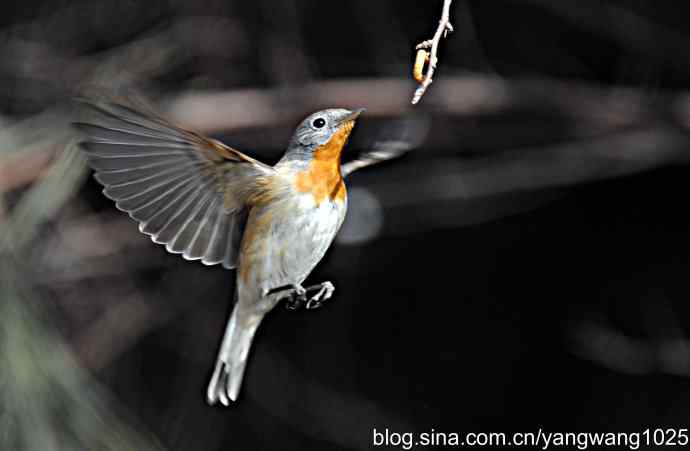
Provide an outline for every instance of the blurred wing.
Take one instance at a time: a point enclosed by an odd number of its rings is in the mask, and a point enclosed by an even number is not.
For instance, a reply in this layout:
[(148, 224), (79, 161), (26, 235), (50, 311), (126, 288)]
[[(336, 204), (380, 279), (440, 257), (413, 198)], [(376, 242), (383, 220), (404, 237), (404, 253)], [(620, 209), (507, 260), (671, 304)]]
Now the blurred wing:
[(361, 168), (399, 157), (411, 149), (411, 147), (395, 146), (394, 145), (388, 146), (389, 142), (384, 144), (378, 143), (374, 147), (378, 148), (378, 150), (371, 150), (364, 153), (358, 158), (343, 164), (342, 163), (341, 170), (342, 177), (346, 177), (351, 173)]
[(221, 264), (228, 269), (236, 266), (239, 245), (246, 217), (245, 199), (249, 188), (257, 177), (271, 173), (273, 169), (221, 143), (171, 125), (162, 119), (145, 115), (122, 105), (110, 104), (98, 105), (86, 103), (97, 115), (91, 123), (77, 123), (73, 125), (87, 136), (86, 140), (80, 143), (95, 173), (95, 177), (104, 187), (104, 194), (115, 201), (117, 206), (139, 222), (139, 229), (157, 243), (164, 244), (169, 252), (179, 254), (189, 260), (201, 260), (205, 265)]
[(347, 177), (351, 173), (359, 169), (392, 159), (396, 158), (419, 146), (426, 136), (428, 131), (429, 125), (429, 119), (418, 117), (393, 120), (388, 122), (378, 138), (369, 146), (369, 150), (364, 152), (356, 159), (345, 163), (341, 165), (341, 173), (343, 177)]

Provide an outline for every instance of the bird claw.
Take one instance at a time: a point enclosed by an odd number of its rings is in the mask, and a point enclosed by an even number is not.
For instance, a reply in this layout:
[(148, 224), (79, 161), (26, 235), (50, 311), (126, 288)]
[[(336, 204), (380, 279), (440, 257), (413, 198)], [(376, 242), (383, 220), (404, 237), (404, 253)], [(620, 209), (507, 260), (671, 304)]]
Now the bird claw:
[[(305, 288), (302, 288), (301, 292), (295, 289), (288, 295), (288, 299), (284, 307), (289, 310), (296, 310), (302, 307), (306, 309), (311, 310), (318, 308), (327, 300), (331, 297), (334, 292), (335, 288), (332, 283), (327, 281), (323, 283)], [(316, 291), (311, 297), (307, 298), (307, 293), (311, 292)]]
[(289, 310), (296, 310), (298, 309), (307, 302), (306, 296), (307, 290), (300, 286), (295, 286), (287, 295), (286, 293), (287, 300), (285, 304), (285, 308)]
[(334, 285), (328, 281), (314, 287), (309, 288), (319, 288), (319, 291), (310, 298), (307, 302), (305, 308), (308, 309), (314, 309), (318, 308), (327, 300), (331, 297), (335, 289)]
[(303, 295), (301, 296), (294, 293), (288, 299), (285, 304), (285, 308), (288, 310), (296, 310), (298, 309), (307, 302), (306, 297)]
[(446, 22), (444, 33), (444, 38), (446, 38), (448, 34), (453, 32), (454, 30), (454, 28), (450, 22), (448, 22), (447, 24)]

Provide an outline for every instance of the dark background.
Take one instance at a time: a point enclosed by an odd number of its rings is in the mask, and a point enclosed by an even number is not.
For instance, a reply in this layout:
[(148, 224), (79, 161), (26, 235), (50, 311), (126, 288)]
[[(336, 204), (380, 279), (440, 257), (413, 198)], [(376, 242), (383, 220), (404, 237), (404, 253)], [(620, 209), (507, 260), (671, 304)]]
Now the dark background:
[[(31, 277), (43, 299), (44, 317), (70, 345), (80, 365), (99, 383), (122, 417), (172, 450), (369, 449), (373, 428), (404, 432), (447, 431), (637, 431), (658, 427), (686, 427), (690, 408), (690, 344), (687, 340), (690, 249), (687, 193), (689, 141), (683, 115), (690, 75), (688, 9), (679, 1), (454, 1), (450, 16), (457, 31), (442, 41), (436, 82), (417, 108), (432, 122), (426, 142), (400, 160), (351, 177), (353, 226), (375, 219), (383, 223), (366, 240), (339, 240), (308, 280), (334, 282), (336, 296), (319, 310), (291, 312), (279, 307), (266, 318), (255, 339), (240, 399), (228, 408), (206, 406), (205, 390), (231, 304), (234, 273), (183, 261), (136, 233), (136, 225), (118, 212), (90, 177), (79, 184), (77, 194), (43, 228), (29, 247)], [(16, 39), (45, 44), (47, 54), (97, 61), (99, 55), (193, 18), (223, 18), (215, 28), (188, 24), (175, 31), (184, 48), (168, 67), (126, 86), (161, 105), (181, 91), (292, 88), (323, 79), (409, 78), (414, 45), (434, 33), (442, 2), (347, 1), (237, 2), (196, 2), (18, 2), (2, 7), (6, 44)], [(80, 71), (72, 78), (70, 66), (45, 67), (38, 63), (23, 72), (6, 62), (0, 70), (0, 106), (8, 120), (22, 120), (63, 105), (84, 81)], [(267, 127), (207, 131), (268, 162), (278, 158), (295, 122), (291, 118)], [(507, 108), (452, 111), (447, 103), (463, 98), (446, 79), (500, 80), (512, 100)], [(397, 115), (395, 110), (373, 108), (353, 137), (353, 153)], [(74, 242), (98, 242), (102, 250), (77, 258)], [(621, 91), (640, 101), (607, 111)], [(7, 191), (8, 211), (28, 188), (23, 186)], [(374, 198), (372, 212), (355, 208), (363, 193)], [(370, 106), (365, 95), (343, 106)], [(254, 148), (251, 139), (266, 134)]]

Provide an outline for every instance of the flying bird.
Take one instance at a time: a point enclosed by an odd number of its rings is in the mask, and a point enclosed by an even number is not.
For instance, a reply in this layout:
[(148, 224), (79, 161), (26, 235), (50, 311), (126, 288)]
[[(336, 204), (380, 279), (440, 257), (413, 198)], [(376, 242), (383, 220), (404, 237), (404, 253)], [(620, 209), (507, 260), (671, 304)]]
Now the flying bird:
[(271, 167), (219, 141), (179, 127), (152, 113), (144, 113), (121, 104), (108, 102), (87, 102), (90, 111), (95, 113), (94, 119), (73, 124), (86, 138), (80, 144), (98, 181), (104, 186), (103, 193), (139, 223), (139, 229), (154, 241), (186, 259), (236, 270), (235, 304), (228, 322), (207, 392), (207, 402), (227, 404), (237, 399), (253, 337), (264, 316), (284, 299), (288, 308), (316, 308), (333, 295), (334, 285), (328, 281), (304, 288), (302, 284), (327, 251), (343, 222), (347, 208), (347, 191), (343, 178), (357, 169), (398, 156), (416, 145), (410, 140), (383, 140), (358, 159), (341, 165), (341, 154), (362, 110), (331, 108), (311, 114), (298, 125), (282, 158)]

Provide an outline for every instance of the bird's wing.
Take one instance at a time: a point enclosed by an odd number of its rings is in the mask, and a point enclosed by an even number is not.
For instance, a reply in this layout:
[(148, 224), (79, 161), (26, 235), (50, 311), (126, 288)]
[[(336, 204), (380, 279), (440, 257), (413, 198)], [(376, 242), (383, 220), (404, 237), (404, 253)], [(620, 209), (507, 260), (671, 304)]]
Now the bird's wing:
[(353, 172), (364, 167), (365, 167), (399, 157), (413, 148), (405, 146), (385, 146), (375, 145), (374, 150), (370, 150), (363, 153), (356, 159), (345, 163), (341, 165), (341, 171), (342, 177), (346, 177)]
[(220, 142), (177, 127), (160, 118), (146, 115), (122, 105), (85, 103), (96, 116), (93, 120), (73, 124), (87, 137), (80, 144), (87, 156), (88, 162), (95, 172), (95, 177), (104, 187), (104, 194), (115, 201), (118, 208), (126, 212), (139, 223), (139, 229), (157, 243), (164, 244), (169, 252), (179, 254), (188, 260), (200, 260), (206, 265), (220, 264), (229, 269), (236, 266), (240, 240), (246, 218), (246, 201), (256, 180), (273, 172), (272, 168)]
[(376, 139), (368, 146), (368, 150), (361, 153), (359, 157), (351, 161), (341, 164), (341, 175), (345, 177), (357, 170), (368, 166), (396, 158), (419, 146), (426, 136), (428, 131), (429, 125), (428, 119), (420, 116), (387, 121)]

